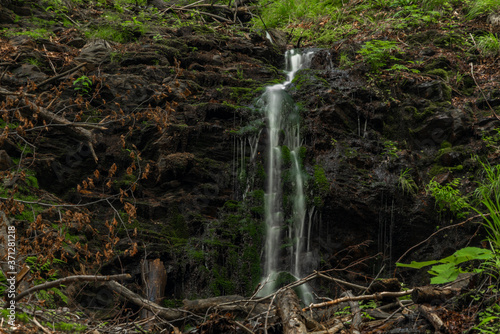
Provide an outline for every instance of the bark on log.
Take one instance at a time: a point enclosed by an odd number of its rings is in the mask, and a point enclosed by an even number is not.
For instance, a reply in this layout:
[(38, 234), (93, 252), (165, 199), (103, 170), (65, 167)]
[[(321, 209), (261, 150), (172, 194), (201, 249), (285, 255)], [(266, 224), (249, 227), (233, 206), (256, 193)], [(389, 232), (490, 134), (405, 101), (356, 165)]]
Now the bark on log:
[[(163, 263), (158, 259), (153, 260), (145, 260), (141, 261), (141, 270), (143, 283), (145, 287), (145, 291), (146, 299), (154, 302), (158, 304), (163, 296), (167, 280), (167, 275), (165, 267)], [(142, 310), (141, 315), (142, 318), (149, 318), (153, 316), (153, 313), (147, 310)], [(150, 323), (145, 325), (149, 330)]]
[(414, 303), (418, 304), (429, 303), (435, 304), (439, 304), (455, 296), (459, 293), (459, 289), (441, 288), (433, 286), (425, 286), (423, 287), (418, 287), (413, 289), (411, 297)]
[(168, 321), (172, 321), (180, 319), (184, 317), (186, 313), (180, 310), (161, 307), (161, 306), (142, 297), (128, 289), (122, 285), (114, 281), (107, 282), (107, 284), (111, 289), (119, 294), (123, 298), (128, 301), (130, 301), (153, 312), (154, 314), (159, 316), (163, 318)]
[(236, 295), (228, 295), (230, 296), (225, 296), (209, 298), (205, 299), (191, 300), (184, 299), (183, 302), (184, 309), (190, 311), (194, 313), (206, 313), (207, 309), (216, 307), (221, 304), (230, 303), (235, 303), (244, 300), (244, 297)]
[(435, 333), (439, 333), (444, 331), (447, 329), (446, 328), (442, 320), (435, 313), (432, 308), (424, 305), (419, 305), (418, 309), (427, 320), (432, 324), (435, 329)]
[(304, 322), (304, 318), (301, 313), (301, 309), (299, 305), (299, 300), (293, 289), (288, 289), (283, 292), (278, 294), (277, 298), (277, 302), (279, 315), (282, 320), (284, 334), (307, 334), (307, 330)]
[(215, 309), (227, 312), (242, 312), (251, 315), (261, 314), (267, 310), (267, 304), (261, 302), (257, 302), (246, 299), (244, 297), (236, 295), (231, 295), (229, 296), (225, 296), (194, 300), (183, 300), (183, 309), (198, 314), (205, 314), (210, 309)]

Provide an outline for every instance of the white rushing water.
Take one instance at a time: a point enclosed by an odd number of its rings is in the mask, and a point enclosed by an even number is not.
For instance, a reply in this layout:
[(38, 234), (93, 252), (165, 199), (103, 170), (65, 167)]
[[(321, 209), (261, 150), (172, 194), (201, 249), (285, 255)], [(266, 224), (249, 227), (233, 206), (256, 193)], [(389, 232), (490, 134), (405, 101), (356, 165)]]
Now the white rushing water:
[[(300, 119), (297, 108), (286, 91), (287, 86), (292, 82), (297, 71), (308, 67), (313, 51), (303, 52), (295, 50), (290, 50), (285, 54), (287, 79), (284, 83), (267, 87), (261, 99), (267, 123), (268, 136), (266, 164), (267, 179), (265, 201), (266, 240), (264, 254), (264, 277), (262, 281), (263, 287), (260, 294), (265, 295), (273, 292), (277, 288), (280, 273), (286, 271), (297, 279), (302, 277), (301, 266), (307, 240), (305, 233), (306, 215), (306, 201), (304, 191), (304, 179), (300, 157), (301, 142), (300, 133)], [(282, 169), (283, 159), (282, 154), (283, 146), (287, 147), (290, 152), (292, 195), (292, 217), (285, 221), (283, 209)], [(285, 235), (290, 243), (285, 247), (290, 247), (291, 251), (289, 265), (283, 263), (282, 253)], [(313, 299), (306, 285), (302, 285), (300, 293), (304, 302), (308, 303)]]

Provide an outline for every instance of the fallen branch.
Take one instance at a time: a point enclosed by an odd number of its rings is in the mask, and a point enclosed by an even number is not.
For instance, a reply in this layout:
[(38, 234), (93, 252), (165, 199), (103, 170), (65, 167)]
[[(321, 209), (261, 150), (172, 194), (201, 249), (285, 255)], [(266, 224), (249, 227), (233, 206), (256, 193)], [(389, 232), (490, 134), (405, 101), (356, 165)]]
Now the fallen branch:
[(177, 309), (166, 308), (159, 305), (142, 297), (128, 289), (122, 285), (114, 281), (110, 281), (106, 284), (109, 287), (123, 298), (126, 300), (131, 302), (152, 312), (156, 315), (169, 321), (177, 320), (181, 318), (188, 312)]
[(67, 129), (71, 129), (68, 132), (87, 141), (90, 150), (95, 161), (99, 161), (92, 145), (96, 143), (95, 135), (90, 131), (82, 127), (78, 126), (73, 126), (73, 123), (69, 121), (65, 118), (54, 113), (43, 107), (37, 105), (33, 103), (29, 103), (23, 99), (19, 100), (20, 105), (28, 108), (35, 113), (39, 113), (40, 116), (46, 120), (57, 124), (72, 125)]
[(327, 279), (346, 286), (360, 290), (365, 290), (368, 288), (366, 287), (352, 283), (338, 279), (331, 277), (322, 273), (323, 272), (314, 271), (315, 274), (319, 277)]
[(39, 88), (60, 78), (67, 75), (72, 73), (76, 71), (87, 64), (88, 63), (84, 63), (80, 64), (74, 68), (71, 69), (60, 74), (45, 80), (37, 84), (37, 88), (38, 86)]
[(120, 274), (118, 275), (99, 276), (89, 275), (82, 275), (70, 276), (60, 279), (53, 281), (47, 282), (33, 287), (22, 292), (18, 294), (14, 300), (18, 301), (34, 292), (41, 290), (45, 290), (65, 284), (73, 282), (82, 281), (86, 281), (95, 282), (100, 281), (123, 280), (132, 277), (128, 274)]
[(366, 295), (350, 297), (343, 297), (330, 301), (316, 304), (312, 304), (308, 307), (302, 309), (303, 312), (316, 308), (320, 308), (335, 305), (344, 302), (352, 301), (369, 300), (381, 300), (388, 297), (400, 297), (404, 296), (409, 295), (414, 291), (411, 288), (410, 290), (398, 292), (383, 292), (377, 293), (370, 295)]

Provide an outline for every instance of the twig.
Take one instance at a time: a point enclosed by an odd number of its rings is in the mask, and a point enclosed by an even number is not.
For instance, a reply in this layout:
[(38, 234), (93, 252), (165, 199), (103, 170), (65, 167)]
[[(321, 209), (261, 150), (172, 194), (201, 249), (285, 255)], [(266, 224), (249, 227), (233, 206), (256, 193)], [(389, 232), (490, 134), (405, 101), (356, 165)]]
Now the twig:
[(45, 333), (48, 334), (52, 334), (52, 332), (46, 328), (41, 325), (36, 319), (37, 318), (33, 318), (31, 321)]
[(241, 323), (237, 321), (234, 320), (233, 322), (245, 331), (250, 334), (254, 334), (254, 332), (249, 329)]
[(271, 302), (269, 304), (268, 310), (267, 310), (265, 318), (264, 330), (265, 334), (268, 334), (267, 327), (269, 315), (272, 305), (277, 295), (277, 293), (281, 290), (278, 290), (273, 296)]
[(409, 295), (414, 291), (411, 288), (410, 290), (398, 292), (383, 292), (377, 293), (370, 295), (366, 295), (350, 297), (343, 297), (330, 301), (316, 304), (312, 304), (308, 307), (302, 309), (303, 312), (316, 308), (320, 308), (335, 305), (343, 302), (354, 301), (365, 300), (369, 300), (373, 299), (376, 300), (380, 300), (386, 297), (399, 297)]
[(89, 275), (82, 275), (70, 276), (60, 279), (53, 281), (47, 282), (33, 287), (29, 289), (22, 292), (16, 296), (14, 300), (17, 301), (32, 293), (40, 290), (44, 290), (62, 285), (63, 284), (79, 281), (100, 281), (123, 280), (132, 277), (128, 274), (120, 274), (118, 275), (99, 276)]
[(43, 49), (44, 47), (45, 54), (54, 73), (56, 76), (57, 74), (57, 72), (54, 66), (54, 65), (50, 59), (50, 57), (49, 57), (47, 49), (46, 48), (44, 43), (43, 45)]
[[(232, 23), (232, 21), (221, 16), (214, 14), (213, 14), (206, 12), (201, 11), (197, 11), (196, 13), (206, 15), (220, 20), (228, 23)], [(178, 9), (176, 10), (187, 11), (194, 11), (191, 9)]]
[(495, 111), (489, 103), (483, 91), (476, 80), (476, 79), (473, 72), (473, 64), (471, 61), (470, 65), (471, 71), (471, 75), (475, 83), (482, 95), (485, 100), (486, 104), (487, 104), (491, 111), (498, 120), (500, 120), (500, 118), (496, 113)]
[(346, 286), (360, 290), (365, 290), (368, 288), (366, 287), (352, 283), (338, 279), (331, 277), (322, 273), (323, 272), (314, 271), (318, 277), (324, 278), (335, 282)]
[(13, 92), (0, 88), (0, 95), (8, 95), (21, 96), (36, 97), (36, 95), (32, 94), (30, 94), (22, 92)]
[(64, 72), (60, 74), (43, 81), (37, 84), (37, 87), (41, 87), (64, 76), (72, 73), (76, 71), (87, 64), (88, 63), (82, 63), (74, 68)]

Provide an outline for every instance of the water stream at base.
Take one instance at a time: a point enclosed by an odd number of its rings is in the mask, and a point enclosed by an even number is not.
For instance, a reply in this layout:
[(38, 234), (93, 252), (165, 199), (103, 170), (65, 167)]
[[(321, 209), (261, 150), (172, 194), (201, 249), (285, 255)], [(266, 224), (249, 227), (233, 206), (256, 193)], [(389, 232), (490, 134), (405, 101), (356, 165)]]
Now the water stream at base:
[[(305, 258), (305, 247), (308, 239), (306, 235), (306, 203), (304, 191), (304, 173), (301, 167), (301, 157), (300, 118), (297, 107), (286, 91), (287, 86), (291, 83), (297, 71), (308, 67), (314, 51), (289, 50), (285, 53), (287, 78), (284, 83), (267, 87), (265, 92), (259, 101), (262, 105), (267, 122), (268, 139), (267, 146), (267, 164), (266, 168), (267, 176), (265, 203), (266, 239), (264, 255), (264, 276), (261, 283), (263, 285), (260, 295), (266, 295), (275, 291), (280, 286), (280, 281), (284, 279), (282, 275), (286, 272), (296, 280), (302, 277), (301, 266)], [(283, 169), (283, 158), (282, 153), (285, 145), (289, 151), (292, 190), (290, 195), (293, 199), (291, 217), (285, 217), (282, 175)], [(313, 301), (312, 295), (307, 285), (301, 285), (298, 290), (303, 302), (307, 304)], [(285, 245), (291, 248), (290, 262), (289, 266), (280, 258)], [(288, 245), (284, 241), (288, 239)]]

